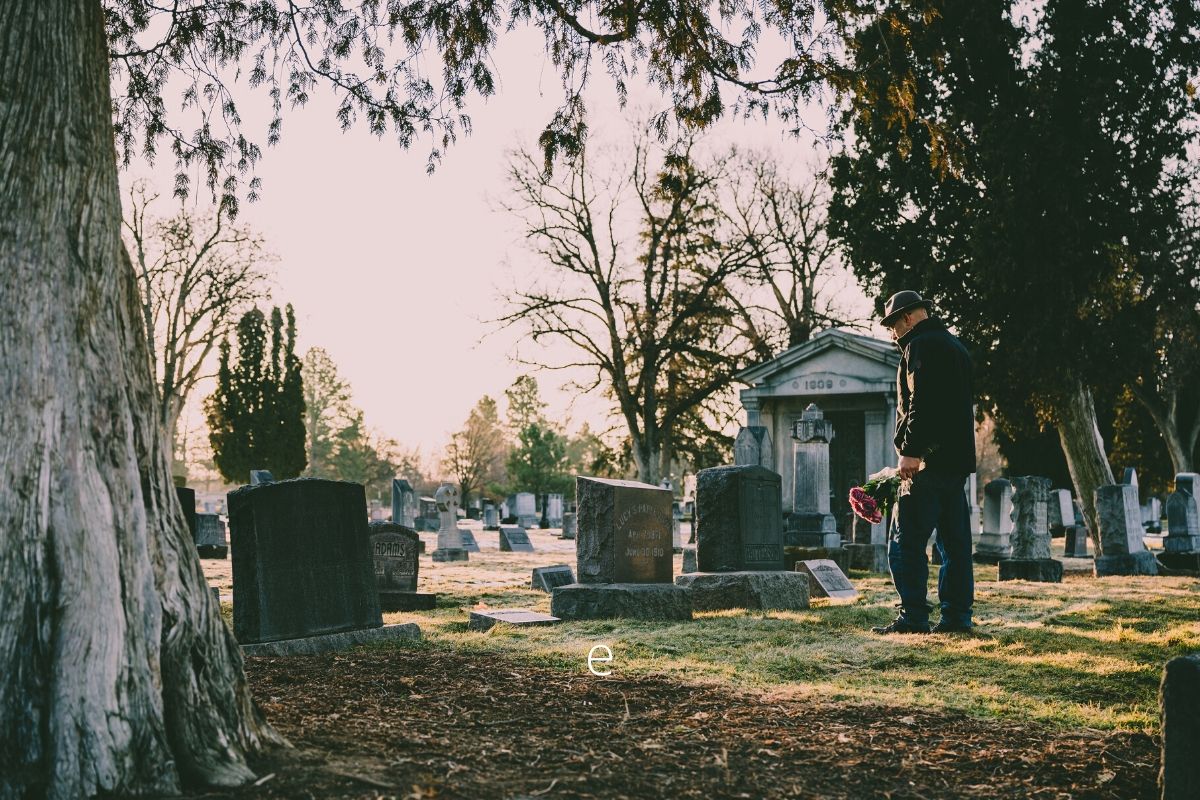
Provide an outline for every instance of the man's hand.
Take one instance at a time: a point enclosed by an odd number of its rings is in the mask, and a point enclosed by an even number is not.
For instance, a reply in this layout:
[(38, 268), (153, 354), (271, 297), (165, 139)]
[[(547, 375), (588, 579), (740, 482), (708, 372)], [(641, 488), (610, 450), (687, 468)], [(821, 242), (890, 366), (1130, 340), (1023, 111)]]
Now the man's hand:
[(905, 479), (911, 479), (916, 475), (920, 468), (922, 459), (916, 457), (906, 456), (901, 456), (899, 460), (898, 468), (900, 476)]

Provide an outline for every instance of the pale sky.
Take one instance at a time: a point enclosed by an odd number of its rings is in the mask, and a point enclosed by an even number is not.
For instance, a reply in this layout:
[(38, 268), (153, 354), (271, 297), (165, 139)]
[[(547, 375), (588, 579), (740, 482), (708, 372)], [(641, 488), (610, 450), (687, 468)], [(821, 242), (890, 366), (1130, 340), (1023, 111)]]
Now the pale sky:
[[(526, 358), (532, 355), (515, 330), (497, 331), (485, 322), (505, 310), (505, 289), (545, 268), (523, 249), (520, 227), (494, 203), (504, 195), (505, 152), (519, 146), (536, 148), (536, 138), (562, 97), (558, 73), (545, 57), (540, 33), (525, 29), (502, 35), (495, 57), (500, 90), (489, 102), (471, 105), (474, 134), (459, 138), (433, 176), (426, 175), (426, 142), (404, 152), (391, 137), (375, 138), (361, 125), (344, 134), (335, 119), (332, 93), (317, 93), (305, 108), (285, 115), (281, 143), (265, 150), (256, 172), (264, 183), (258, 203), (243, 203), (239, 219), (264, 235), (269, 249), (279, 256), (273, 300), (278, 306), (291, 301), (297, 310), (300, 353), (315, 345), (330, 352), (370, 427), (408, 447), (420, 447), (426, 456), (436, 455), (484, 393), (502, 402), (504, 391), (522, 371), (512, 360), (519, 347)], [(715, 146), (767, 147), (796, 162), (810, 161), (813, 139), (794, 139), (776, 122), (724, 120), (708, 139)], [(574, 430), (585, 420), (603, 427), (605, 406), (601, 398), (572, 398), (559, 389), (567, 376), (543, 371), (537, 377), (552, 416)], [(587, 104), (594, 132), (602, 140), (624, 139), (628, 133), (606, 75), (594, 74)], [(173, 161), (167, 156), (152, 169), (138, 162), (122, 175), (122, 183), (144, 176), (164, 195), (158, 210), (165, 215), (171, 208)], [(266, 97), (244, 88), (236, 93), (247, 128), (265, 142)], [(632, 91), (631, 107), (663, 108), (667, 103), (654, 89)], [(823, 112), (814, 108), (807, 118), (814, 129), (824, 129)], [(189, 202), (210, 203), (210, 194), (203, 188)], [(194, 409), (211, 388), (205, 385), (189, 403)]]

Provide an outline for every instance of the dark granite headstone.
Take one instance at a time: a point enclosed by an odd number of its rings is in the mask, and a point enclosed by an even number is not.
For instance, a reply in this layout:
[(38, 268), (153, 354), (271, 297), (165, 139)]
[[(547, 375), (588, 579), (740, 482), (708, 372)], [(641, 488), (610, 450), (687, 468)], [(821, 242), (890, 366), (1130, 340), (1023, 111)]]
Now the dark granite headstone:
[(578, 477), (577, 481), (578, 513), (578, 532), (576, 542), (578, 577), (581, 584), (624, 583), (671, 583), (673, 570), (672, 543), (671, 491), (639, 482), (585, 477)]
[(501, 525), (499, 535), (499, 549), (503, 552), (534, 552), (534, 548), (525, 529), (518, 526), (509, 526)]
[(1165, 665), (1160, 690), (1161, 730), (1161, 758), (1160, 784), (1162, 791), (1162, 800), (1194, 800), (1200, 797), (1200, 759), (1196, 758), (1200, 750), (1200, 653), (1173, 658)]
[(1070, 525), (1065, 528), (1065, 542), (1064, 557), (1077, 558), (1090, 558), (1091, 555), (1088, 550), (1089, 544), (1089, 536), (1086, 527), (1079, 525)]
[(228, 547), (226, 535), (226, 526), (218, 514), (196, 513), (195, 543), (200, 557), (208, 559), (225, 559), (228, 554)]
[(551, 593), (554, 588), (574, 583), (575, 579), (571, 568), (567, 565), (556, 565), (552, 566), (535, 568), (532, 573), (531, 588)]
[(781, 477), (765, 467), (753, 465), (716, 467), (699, 471), (697, 475), (697, 553), (699, 572), (763, 571), (782, 570), (784, 566), (782, 530)]
[(480, 547), (474, 536), (473, 532), (467, 529), (460, 528), (459, 531), (462, 543), (462, 548), (467, 551), (477, 553), (481, 552)]
[(811, 597), (828, 597), (835, 600), (852, 600), (858, 598), (858, 592), (835, 561), (825, 559), (796, 562), (795, 571), (806, 573), (809, 577), (809, 586)]
[(413, 592), (417, 589), (419, 565), (419, 536), (413, 529), (397, 524), (382, 522), (372, 522), (369, 527), (377, 589), (381, 592)]
[(233, 548), (234, 632), (241, 644), (303, 637), (381, 626), (382, 620), (368, 529), (364, 488), (361, 484), (307, 478), (242, 487), (228, 494), (230, 533)]
[(176, 486), (176, 492), (194, 542), (195, 542), (197, 534), (197, 522), (196, 497), (195, 490), (191, 488), (180, 486)]

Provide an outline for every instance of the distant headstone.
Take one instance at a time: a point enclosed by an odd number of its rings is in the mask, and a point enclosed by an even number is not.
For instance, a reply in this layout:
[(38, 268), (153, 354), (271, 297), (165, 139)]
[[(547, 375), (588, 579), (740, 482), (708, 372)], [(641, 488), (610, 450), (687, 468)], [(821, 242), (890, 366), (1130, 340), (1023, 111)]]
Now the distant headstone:
[(1074, 509), (1070, 490), (1059, 489), (1050, 491), (1048, 523), (1051, 536), (1055, 537), (1063, 535), (1066, 527), (1074, 524)]
[(499, 511), (494, 505), (489, 503), (483, 508), (483, 515), (484, 529), (491, 531), (499, 530), (500, 522), (500, 516)]
[(560, 538), (567, 540), (575, 540), (577, 533), (577, 515), (573, 512), (564, 512), (564, 514)]
[(1163, 510), (1161, 501), (1157, 497), (1151, 496), (1141, 507), (1141, 519), (1144, 530), (1148, 533), (1153, 534), (1162, 534), (1162, 516)]
[(546, 517), (551, 528), (562, 528), (564, 513), (564, 498), (562, 494), (557, 494), (553, 493), (548, 495), (546, 502), (547, 506)]
[(431, 531), (435, 532), (440, 530), (441, 518), (436, 499), (432, 497), (421, 497), (418, 501), (418, 514), (413, 527), (419, 531)]
[(1200, 759), (1196, 758), (1200, 750), (1200, 653), (1172, 658), (1164, 667), (1159, 696), (1161, 721), (1161, 766), (1159, 780), (1163, 800), (1194, 800), (1200, 797)]
[(1065, 528), (1064, 556), (1072, 558), (1090, 558), (1089, 547), (1089, 536), (1086, 527), (1079, 525), (1070, 525)]
[(274, 482), (273, 474), (268, 470), (251, 470), (250, 475), (250, 485), (254, 486)]
[(176, 486), (175, 490), (194, 542), (197, 537), (197, 518), (196, 495), (194, 489), (182, 486)]
[(1010, 538), (1011, 546), (1011, 557), (999, 560), (999, 580), (1024, 580), (1040, 582), (1062, 582), (1063, 563), (1051, 558), (1051, 540), (1047, 517), (1050, 500), (1050, 478), (1027, 476), (1013, 478), (1012, 510), (1013, 528)]
[(1138, 500), (1137, 485), (1129, 484), (1099, 486), (1095, 491), (1095, 502), (1100, 534), (1101, 552), (1095, 557), (1095, 572), (1096, 576), (1115, 575), (1158, 575), (1157, 561), (1154, 556), (1145, 549)]
[(882, 525), (871, 524), (855, 516), (852, 521), (851, 533), (852, 541), (845, 546), (849, 568), (884, 574), (890, 571), (885, 538), (886, 534)]
[(502, 623), (522, 627), (530, 627), (550, 625), (560, 621), (559, 617), (524, 609), (514, 609), (492, 610), (485, 610), (471, 611), (469, 616), (468, 629), (474, 631), (487, 631), (497, 624)]
[(575, 583), (574, 575), (569, 565), (555, 565), (553, 566), (534, 568), (531, 579), (531, 588), (549, 593), (556, 587)]
[(233, 553), (234, 631), (242, 644), (306, 637), (380, 626), (382, 622), (367, 523), (366, 503), (362, 484), (305, 478), (242, 487), (228, 494), (229, 519)]
[(858, 597), (858, 592), (851, 583), (838, 565), (832, 560), (823, 559), (796, 562), (795, 570), (809, 576), (809, 592), (814, 597), (827, 597), (833, 600), (852, 601)]
[[(978, 542), (981, 532), (981, 510), (978, 502), (977, 473), (971, 472), (965, 482), (964, 489), (968, 501), (969, 517), (969, 528), (973, 542)], [(882, 531), (883, 535), (886, 539), (886, 532)], [(882, 528), (882, 525), (876, 527)]]
[(834, 518), (830, 512), (830, 477), (829, 444), (835, 434), (832, 423), (824, 418), (823, 411), (815, 404), (810, 404), (803, 412), (800, 420), (794, 423), (792, 432), (794, 472), (793, 511), (789, 518), (784, 543), (789, 546), (808, 547), (841, 548), (841, 541)]
[(980, 539), (975, 549), (974, 561), (981, 563), (997, 563), (1002, 558), (1009, 558), (1012, 553), (1010, 538), (1012, 527), (1012, 484), (1007, 479), (995, 479), (984, 486), (983, 524)]
[(515, 514), (517, 518), (517, 524), (526, 529), (531, 529), (538, 526), (539, 521), (536, 510), (536, 499), (534, 494), (525, 492), (515, 494)]
[(534, 548), (525, 529), (518, 526), (511, 526), (501, 525), (499, 533), (499, 549), (503, 552), (534, 552)]
[(1138, 480), (1136, 470), (1130, 466), (1124, 469), (1121, 481), (1121, 485), (1129, 485), (1137, 489), (1139, 488)]
[(195, 514), (196, 520), (195, 542), (199, 556), (208, 559), (223, 559), (227, 557), (228, 549), (225, 523), (218, 514)]
[(437, 539), (437, 547), (431, 555), (434, 562), (443, 562), (466, 561), (469, 557), (468, 552), (463, 546), (461, 532), (458, 525), (459, 491), (455, 484), (443, 483), (437, 490), (434, 497), (439, 515), (439, 525)]
[(1163, 539), (1164, 549), (1157, 559), (1168, 569), (1200, 572), (1200, 495), (1200, 475), (1193, 473), (1178, 473), (1175, 478), (1174, 491), (1168, 496), (1165, 508), (1167, 520), (1167, 536)]
[(391, 485), (392, 511), (392, 522), (409, 528), (416, 529), (417, 504), (415, 491), (411, 485), (406, 479), (394, 478)]
[(463, 548), (469, 553), (477, 553), (481, 552), (480, 547), (471, 530), (463, 528), (459, 528), (459, 534)]
[(761, 466), (774, 471), (774, 458), (773, 445), (768, 429), (763, 426), (750, 426), (740, 428), (734, 443), (734, 464), (740, 466)]
[(376, 521), (369, 526), (377, 588), (382, 610), (393, 611), (427, 610), (436, 607), (436, 594), (417, 594), (419, 562), (420, 538), (415, 530), (395, 523)]
[(697, 478), (697, 553), (699, 572), (723, 572), (765, 570), (782, 570), (784, 566), (780, 476), (765, 467), (749, 465), (716, 467), (699, 471)]

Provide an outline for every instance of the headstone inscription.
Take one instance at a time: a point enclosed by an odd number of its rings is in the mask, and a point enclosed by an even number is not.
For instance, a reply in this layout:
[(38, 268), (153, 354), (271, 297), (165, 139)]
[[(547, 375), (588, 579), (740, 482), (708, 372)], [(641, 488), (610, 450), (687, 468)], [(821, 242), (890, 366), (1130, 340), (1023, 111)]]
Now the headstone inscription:
[(673, 561), (671, 545), (671, 491), (634, 481), (578, 477), (577, 481), (578, 527), (576, 542), (578, 583), (556, 588), (552, 594), (551, 613), (565, 619), (593, 619), (617, 617), (648, 619), (691, 619), (692, 608), (688, 592), (672, 583)]
[(1162, 800), (1194, 800), (1200, 796), (1200, 760), (1195, 756), (1200, 750), (1200, 653), (1175, 657), (1165, 664), (1159, 692), (1161, 724), (1161, 765), (1159, 779)]
[(1050, 479), (1032, 476), (1012, 478), (1013, 530), (1011, 534), (1011, 556), (999, 560), (999, 580), (1022, 580), (1058, 583), (1062, 581), (1063, 563), (1051, 558), (1051, 541), (1047, 516), (1050, 503)]
[(841, 541), (834, 518), (830, 512), (830, 479), (829, 444), (835, 435), (832, 423), (825, 419), (822, 410), (814, 403), (805, 408), (800, 420), (794, 423), (792, 431), (794, 468), (794, 510), (789, 519), (784, 539), (785, 545), (812, 548), (840, 549)]
[(362, 484), (304, 478), (242, 487), (228, 494), (229, 516), (233, 555), (234, 632), (242, 644), (306, 637), (381, 626), (382, 622), (369, 539), (365, 496)]
[(1007, 480), (1002, 478), (991, 481), (984, 486), (983, 528), (972, 559), (978, 563), (997, 564), (1001, 558), (1010, 558), (1012, 551), (1010, 537), (1012, 529), (1012, 484)]
[(735, 608), (798, 610), (808, 607), (808, 581), (804, 575), (784, 571), (781, 495), (781, 478), (777, 473), (757, 465), (733, 465), (700, 470), (697, 481), (697, 554), (699, 570), (676, 577), (676, 584), (691, 590), (694, 610), (713, 610)]
[(797, 572), (801, 572), (809, 576), (810, 591), (814, 597), (827, 597), (832, 600), (849, 602), (858, 598), (858, 592), (835, 561), (824, 559), (797, 562), (795, 568)]
[(501, 525), (499, 535), (499, 549), (503, 552), (534, 552), (534, 548), (525, 529), (518, 526)]
[(393, 478), (391, 487), (392, 507), (392, 522), (416, 530), (417, 505), (415, 492), (408, 480), (401, 478)]
[(378, 521), (371, 523), (369, 527), (377, 589), (382, 611), (405, 611), (434, 609), (437, 595), (417, 593), (420, 536), (411, 528), (388, 522)]
[(555, 565), (553, 566), (533, 568), (531, 580), (531, 588), (550, 593), (557, 587), (575, 583), (574, 575), (569, 565)]
[(196, 514), (196, 527), (195, 542), (199, 556), (206, 559), (226, 559), (228, 552), (225, 523), (218, 514), (204, 514)]
[(433, 562), (443, 562), (466, 561), (469, 557), (468, 552), (463, 546), (461, 532), (458, 527), (459, 490), (454, 484), (444, 483), (435, 491), (435, 499), (439, 515), (439, 525), (437, 539), (437, 547), (432, 554)]
[(1157, 562), (1153, 554), (1145, 549), (1138, 500), (1138, 491), (1136, 485), (1127, 483), (1097, 487), (1095, 491), (1096, 513), (1100, 530), (1100, 542), (1101, 552), (1095, 557), (1095, 572), (1096, 576), (1117, 575), (1158, 575)]

